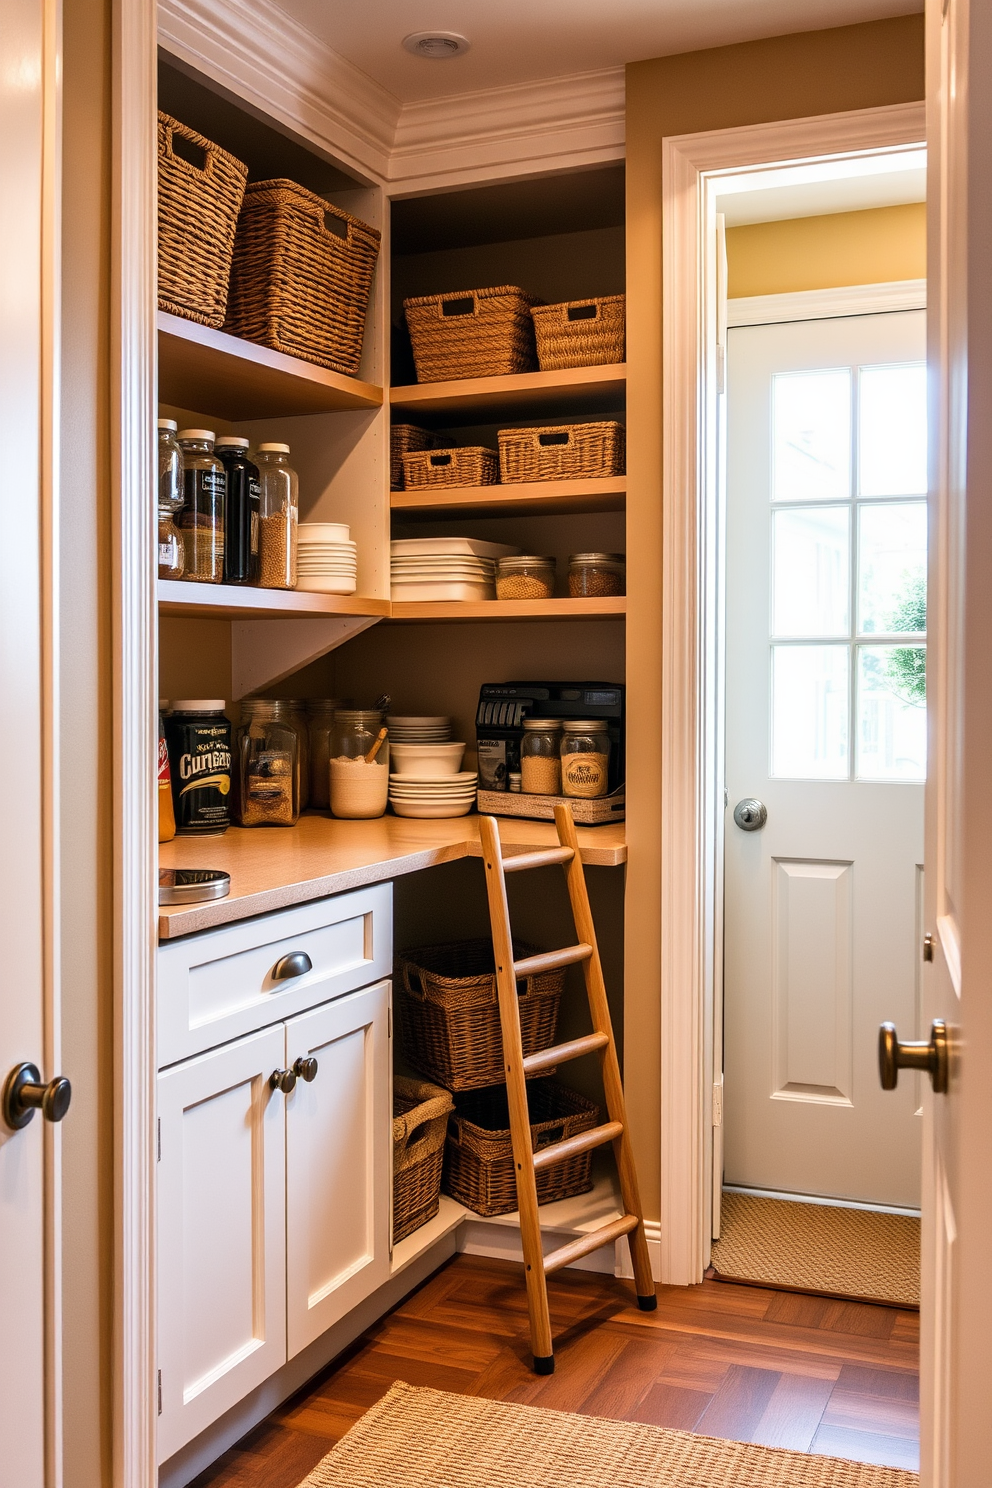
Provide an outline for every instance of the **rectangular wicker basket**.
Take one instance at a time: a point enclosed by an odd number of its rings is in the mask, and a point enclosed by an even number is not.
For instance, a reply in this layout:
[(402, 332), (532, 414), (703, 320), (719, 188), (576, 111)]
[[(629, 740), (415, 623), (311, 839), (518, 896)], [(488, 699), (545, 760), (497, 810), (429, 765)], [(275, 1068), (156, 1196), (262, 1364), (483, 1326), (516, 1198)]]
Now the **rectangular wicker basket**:
[[(497, 997), (493, 945), (488, 938), (423, 947), (404, 953), (396, 968), (396, 1010), (404, 1052), (409, 1063), (439, 1085), (456, 1092), (496, 1085), (504, 1079), (503, 1049)], [(563, 969), (528, 978), (519, 994), (519, 1012), (524, 1055), (552, 1046), (565, 976)], [(518, 958), (535, 953), (536, 947), (515, 941), (514, 954)]]
[(543, 371), (622, 363), (625, 359), (625, 294), (533, 308), (531, 312), (534, 323), (539, 367)]
[(390, 436), (390, 490), (404, 490), (403, 457), (405, 453), (434, 449), (438, 438), (433, 432), (411, 424), (400, 423), (391, 425)]
[(247, 187), (235, 241), (227, 316), (224, 328), (232, 334), (349, 376), (358, 374), (367, 312), (380, 241), (380, 232), (290, 180), (279, 179), (253, 183)]
[(449, 1092), (431, 1084), (396, 1075), (393, 1084), (393, 1243), (398, 1243), (438, 1213), (446, 1129), (453, 1102)]
[(608, 421), (573, 425), (499, 430), (498, 436), (501, 480), (505, 483), (519, 483), (561, 479), (576, 479), (605, 477), (623, 474), (625, 469), (625, 428), (620, 422)]
[(228, 152), (165, 113), (158, 113), (158, 303), (160, 309), (218, 330), (224, 322), (236, 228), (247, 181), (247, 167)]
[[(459, 1100), (448, 1122), (443, 1187), (445, 1192), (479, 1215), (489, 1216), (510, 1213), (518, 1208), (506, 1089), (503, 1085)], [(527, 1086), (532, 1142), (535, 1151), (591, 1128), (599, 1123), (599, 1108), (595, 1103), (555, 1081), (542, 1079)], [(591, 1152), (586, 1152), (538, 1171), (536, 1179), (538, 1204), (546, 1204), (591, 1190)]]
[(495, 452), (485, 447), (466, 447), (437, 450), (425, 450), (406, 453), (402, 458), (405, 490), (440, 486), (451, 487), (470, 487), (495, 484), (499, 482), (499, 458)]
[(405, 299), (404, 306), (419, 383), (508, 375), (536, 370), (537, 363), (531, 307), (541, 302), (513, 285)]

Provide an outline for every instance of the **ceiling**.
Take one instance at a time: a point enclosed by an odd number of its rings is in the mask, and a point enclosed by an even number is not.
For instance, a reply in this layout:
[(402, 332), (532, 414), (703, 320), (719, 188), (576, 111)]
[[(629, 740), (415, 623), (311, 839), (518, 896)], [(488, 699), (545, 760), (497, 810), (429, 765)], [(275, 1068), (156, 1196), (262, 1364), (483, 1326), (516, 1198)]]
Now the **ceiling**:
[[(794, 0), (613, 0), (608, 6), (597, 0), (404, 0), (280, 0), (281, 9), (405, 103), (622, 65), (627, 62), (791, 32), (833, 27), (898, 15), (924, 8), (920, 0), (803, 0), (799, 7)], [(465, 35), (472, 46), (465, 55), (434, 62), (406, 53), (400, 44), (407, 34), (435, 29)]]
[(763, 222), (862, 210), (926, 201), (926, 154), (924, 148), (884, 152), (852, 159), (839, 158), (820, 162), (743, 173), (728, 178), (716, 195), (716, 209), (724, 214), (727, 227)]

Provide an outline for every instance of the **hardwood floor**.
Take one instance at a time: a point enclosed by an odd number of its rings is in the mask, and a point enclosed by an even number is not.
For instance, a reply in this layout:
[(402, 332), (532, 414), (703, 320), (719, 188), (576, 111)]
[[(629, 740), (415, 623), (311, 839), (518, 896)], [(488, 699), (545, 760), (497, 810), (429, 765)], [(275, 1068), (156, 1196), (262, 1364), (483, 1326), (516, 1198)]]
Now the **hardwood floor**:
[(512, 1263), (458, 1256), (359, 1340), (349, 1352), (247, 1436), (196, 1481), (195, 1488), (294, 1488), (331, 1447), (395, 1381), (592, 1415), (646, 1422), (717, 1436), (913, 1469), (918, 1467), (918, 1313), (709, 1281), (693, 1288), (660, 1288), (657, 1312), (638, 1312), (629, 1283), (582, 1271), (558, 1273), (549, 1284), (557, 1363), (555, 1375), (537, 1378), (530, 1370), (525, 1296), (520, 1268)]

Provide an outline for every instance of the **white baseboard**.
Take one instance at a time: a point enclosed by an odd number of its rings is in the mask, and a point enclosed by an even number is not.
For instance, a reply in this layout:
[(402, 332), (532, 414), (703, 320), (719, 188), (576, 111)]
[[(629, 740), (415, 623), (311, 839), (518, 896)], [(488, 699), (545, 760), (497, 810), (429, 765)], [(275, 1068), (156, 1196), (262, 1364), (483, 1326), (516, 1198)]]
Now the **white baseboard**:
[[(517, 1223), (501, 1225), (490, 1220), (482, 1222), (466, 1218), (456, 1235), (457, 1250), (461, 1253), (490, 1258), (523, 1262)], [(633, 1275), (626, 1241), (620, 1240), (612, 1247), (605, 1247), (580, 1259), (567, 1269), (582, 1270), (630, 1279)], [(644, 1221), (653, 1277), (658, 1283), (661, 1273), (661, 1245), (660, 1224), (656, 1221)], [(574, 1233), (549, 1231), (542, 1232), (545, 1253), (574, 1237)]]

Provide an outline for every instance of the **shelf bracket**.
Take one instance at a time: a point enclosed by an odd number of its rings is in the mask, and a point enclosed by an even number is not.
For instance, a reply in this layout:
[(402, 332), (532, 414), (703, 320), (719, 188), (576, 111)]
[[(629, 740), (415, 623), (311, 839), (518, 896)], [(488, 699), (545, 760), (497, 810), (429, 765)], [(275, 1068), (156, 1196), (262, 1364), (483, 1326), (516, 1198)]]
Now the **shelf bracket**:
[(347, 616), (330, 618), (274, 619), (233, 621), (231, 625), (231, 666), (233, 699), (238, 700), (284, 679), (308, 664), (335, 649), (375, 624), (379, 616)]

